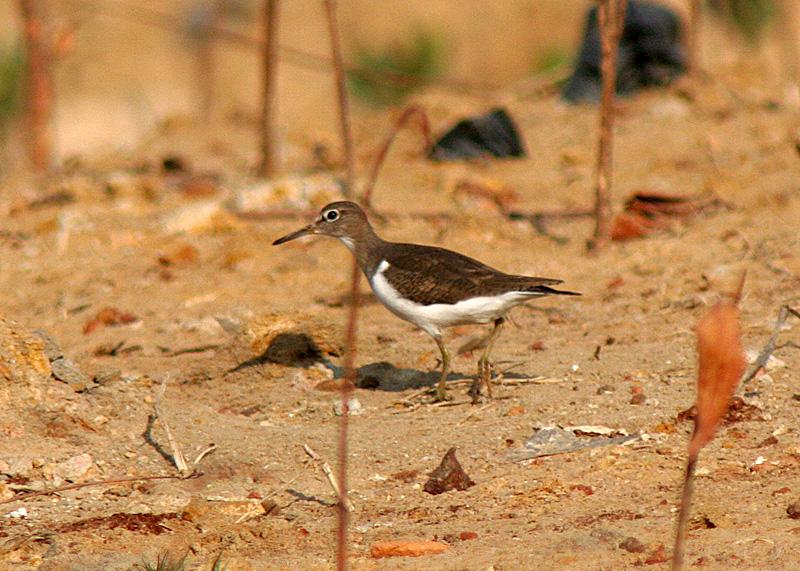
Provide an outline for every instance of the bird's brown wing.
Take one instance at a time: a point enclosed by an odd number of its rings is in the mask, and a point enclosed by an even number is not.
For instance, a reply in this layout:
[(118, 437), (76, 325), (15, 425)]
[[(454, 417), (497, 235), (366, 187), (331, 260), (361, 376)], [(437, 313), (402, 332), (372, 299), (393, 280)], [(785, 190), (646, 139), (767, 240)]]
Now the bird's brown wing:
[(462, 300), (482, 295), (493, 295), (511, 291), (529, 291), (533, 296), (554, 293), (569, 293), (551, 289), (547, 286), (561, 283), (561, 280), (511, 275), (500, 272), (478, 261), (453, 251), (430, 246), (410, 244), (402, 244), (402, 248), (388, 248), (381, 254), (390, 265), (383, 274), (402, 296), (415, 302), (426, 305), (437, 303), (453, 304)]

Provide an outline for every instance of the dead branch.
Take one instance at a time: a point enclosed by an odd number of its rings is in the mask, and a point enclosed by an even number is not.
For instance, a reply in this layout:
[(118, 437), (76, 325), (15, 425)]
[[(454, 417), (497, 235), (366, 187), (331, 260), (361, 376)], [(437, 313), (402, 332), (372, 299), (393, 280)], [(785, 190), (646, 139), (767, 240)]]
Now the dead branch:
[(74, 484), (46, 490), (25, 493), (6, 500), (0, 501), (0, 505), (8, 504), (17, 501), (23, 501), (38, 496), (57, 494), (67, 491), (93, 486), (100, 486), (122, 484), (142, 481), (161, 480), (171, 479), (172, 480), (182, 480), (193, 479), (201, 476), (204, 474), (197, 472), (186, 475), (176, 475), (146, 476), (112, 479)]
[(787, 305), (783, 305), (779, 312), (773, 332), (763, 350), (743, 378), (740, 384), (745, 384), (754, 378), (761, 369), (765, 367), (770, 357), (776, 350), (788, 347), (800, 348), (798, 345), (791, 341), (778, 345), (777, 338), (781, 331), (786, 320), (790, 314), (800, 318), (800, 312)]
[[(180, 472), (184, 475), (191, 473), (177, 441), (174, 437), (171, 431), (161, 408), (161, 403), (165, 393), (168, 376), (166, 374), (159, 388), (153, 406), (155, 414), (149, 415), (147, 426), (143, 434), (145, 441), (156, 449), (164, 458), (173, 463)], [(163, 447), (154, 440), (151, 433), (156, 419), (160, 421), (168, 441), (172, 454), (168, 453)]]
[(391, 131), (386, 139), (377, 156), (369, 179), (363, 193), (362, 203), (365, 208), (370, 209), (373, 190), (381, 168), (398, 133), (413, 116), (419, 117), (420, 128), (423, 136), (426, 150), (430, 148), (432, 143), (430, 127), (430, 124), (424, 109), (416, 105), (406, 107), (395, 123)]
[(352, 503), (346, 497), (346, 493), (343, 494), (342, 489), (334, 475), (329, 463), (323, 459), (311, 448), (304, 443), (303, 448), (307, 455), (315, 461), (320, 467), (338, 498), (345, 496), (345, 506), (348, 511), (352, 511), (353, 509)]

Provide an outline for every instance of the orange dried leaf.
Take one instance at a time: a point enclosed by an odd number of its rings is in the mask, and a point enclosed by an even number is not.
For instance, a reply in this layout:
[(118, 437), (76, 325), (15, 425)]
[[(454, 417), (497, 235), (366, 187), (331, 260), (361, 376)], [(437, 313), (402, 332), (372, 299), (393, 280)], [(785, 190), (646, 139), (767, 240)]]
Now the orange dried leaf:
[(702, 448), (712, 440), (720, 421), (728, 408), (732, 396), (746, 368), (746, 359), (742, 348), (738, 309), (733, 305), (720, 302), (701, 319), (697, 327), (697, 343), (699, 358), (697, 409), (694, 431), (689, 446), (689, 458), (696, 458)]
[(94, 318), (85, 324), (84, 329), (84, 334), (88, 334), (97, 329), (103, 326), (113, 326), (126, 324), (138, 321), (138, 318), (132, 314), (118, 310), (114, 308), (105, 308), (97, 313)]
[(443, 543), (435, 541), (394, 541), (377, 543), (372, 546), (370, 552), (373, 558), (379, 558), (395, 556), (405, 556), (416, 557), (428, 554), (438, 554), (447, 550), (448, 546)]

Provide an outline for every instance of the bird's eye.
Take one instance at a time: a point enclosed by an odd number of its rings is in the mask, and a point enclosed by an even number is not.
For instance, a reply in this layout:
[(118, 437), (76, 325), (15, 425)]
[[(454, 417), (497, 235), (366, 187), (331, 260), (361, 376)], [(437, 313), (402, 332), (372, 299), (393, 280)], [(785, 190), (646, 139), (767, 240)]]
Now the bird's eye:
[(339, 212), (336, 210), (331, 210), (327, 212), (326, 212), (324, 216), (325, 220), (330, 221), (334, 221), (338, 219), (339, 217)]

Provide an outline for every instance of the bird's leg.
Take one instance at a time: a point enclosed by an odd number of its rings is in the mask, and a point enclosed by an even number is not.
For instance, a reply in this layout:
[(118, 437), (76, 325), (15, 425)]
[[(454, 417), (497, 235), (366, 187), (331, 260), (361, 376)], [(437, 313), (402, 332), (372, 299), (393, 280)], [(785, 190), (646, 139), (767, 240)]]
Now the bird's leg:
[(449, 352), (444, 343), (441, 334), (434, 336), (434, 338), (440, 350), (442, 358), (442, 371), (440, 380), (437, 386), (436, 396), (434, 402), (442, 402), (446, 400), (446, 388), (445, 383), (449, 373), (451, 357)]
[(492, 365), (489, 361), (489, 356), (500, 331), (505, 321), (505, 317), (500, 317), (495, 320), (493, 329), (489, 337), (486, 348), (478, 362), (478, 386), (473, 395), (473, 400), (477, 400), (480, 391), (480, 387), (485, 387), (488, 398), (492, 398), (491, 389), (491, 373)]

